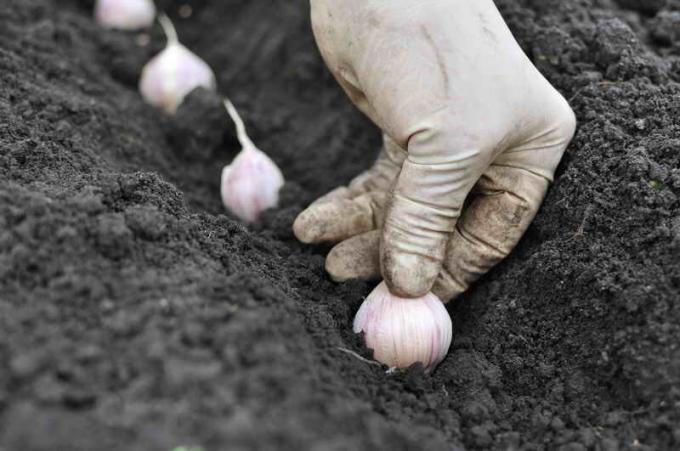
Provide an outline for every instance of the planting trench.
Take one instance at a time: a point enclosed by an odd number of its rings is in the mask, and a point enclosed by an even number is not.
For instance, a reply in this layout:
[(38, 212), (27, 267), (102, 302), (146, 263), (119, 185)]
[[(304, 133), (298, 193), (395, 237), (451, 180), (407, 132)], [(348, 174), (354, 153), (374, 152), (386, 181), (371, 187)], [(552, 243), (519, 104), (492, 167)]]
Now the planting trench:
[[(326, 248), (305, 246), (295, 241), (290, 228), (297, 213), (316, 197), (347, 181), (371, 163), (379, 145), (379, 134), (347, 101), (319, 59), (310, 30), (306, 0), (163, 1), (185, 44), (207, 60), (217, 73), (221, 90), (241, 108), (254, 140), (281, 166), (287, 178), (280, 207), (249, 229), (224, 212), (219, 199), (219, 173), (239, 149), (219, 98), (205, 91), (194, 92), (172, 119), (144, 104), (135, 89), (142, 65), (164, 45), (160, 29), (154, 29), (148, 46), (136, 35), (101, 30), (91, 19), (91, 0), (6, 0), (0, 11), (0, 450), (171, 450), (180, 446), (214, 449), (677, 449), (680, 445), (680, 57), (679, 1), (593, 0), (497, 0), (497, 4), (528, 55), (574, 106), (580, 125), (539, 216), (514, 254), (448, 308), (454, 322), (454, 342), (449, 356), (430, 378), (417, 368), (391, 375), (356, 356), (369, 357), (351, 331), (351, 319), (372, 284), (358, 282), (335, 285), (322, 271)], [(177, 17), (183, 4), (193, 7), (190, 18)]]

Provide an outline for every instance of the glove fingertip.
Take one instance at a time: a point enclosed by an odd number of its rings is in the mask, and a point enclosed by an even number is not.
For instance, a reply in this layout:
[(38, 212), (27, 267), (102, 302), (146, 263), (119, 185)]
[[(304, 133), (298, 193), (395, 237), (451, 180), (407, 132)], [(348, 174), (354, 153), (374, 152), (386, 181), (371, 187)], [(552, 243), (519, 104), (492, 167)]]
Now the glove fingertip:
[(293, 229), (294, 234), (298, 240), (306, 244), (312, 244), (318, 241), (320, 234), (318, 227), (319, 222), (317, 220), (316, 216), (310, 208), (300, 213), (294, 222)]
[(391, 293), (397, 296), (407, 298), (418, 298), (424, 296), (430, 292), (437, 278), (441, 268), (441, 264), (433, 260), (418, 255), (399, 252), (386, 252), (381, 257), (382, 274)]
[(339, 282), (343, 282), (356, 279), (363, 280), (370, 280), (380, 278), (379, 248), (380, 236), (378, 231), (373, 231), (349, 239), (339, 244), (332, 249), (328, 255), (326, 260), (325, 269), (334, 281)]
[(354, 278), (353, 276), (354, 272), (348, 266), (346, 261), (340, 256), (336, 255), (331, 251), (326, 259), (325, 268), (326, 271), (333, 281), (339, 283), (345, 282)]

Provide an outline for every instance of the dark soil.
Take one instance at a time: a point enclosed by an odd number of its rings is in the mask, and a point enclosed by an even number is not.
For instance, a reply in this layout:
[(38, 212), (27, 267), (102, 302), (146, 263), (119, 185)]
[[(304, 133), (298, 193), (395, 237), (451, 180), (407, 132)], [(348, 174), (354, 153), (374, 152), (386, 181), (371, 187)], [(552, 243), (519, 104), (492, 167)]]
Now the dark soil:
[(241, 107), (255, 141), (279, 163), (287, 178), (282, 205), (249, 230), (222, 211), (218, 190), (220, 169), (239, 150), (217, 96), (197, 90), (172, 119), (142, 103), (135, 86), (142, 64), (164, 44), (159, 29), (145, 47), (136, 35), (102, 30), (91, 20), (91, 0), (3, 0), (0, 9), (0, 450), (170, 450), (182, 446), (211, 450), (510, 449), (610, 450), (623, 449), (671, 450), (680, 448), (680, 0), (497, 0), (502, 13), (537, 66), (572, 103), (581, 124), (538, 219), (513, 255), (450, 307), (456, 334), (450, 355), (430, 378), (417, 368), (390, 376), (341, 349), (367, 355), (350, 329), (352, 317), (371, 285), (364, 283), (333, 284), (323, 272), (325, 248), (299, 245), (290, 231), (294, 217), (308, 202), (369, 166), (378, 148), (378, 132), (349, 104), (321, 63), (311, 36), (307, 0), (195, 0), (191, 18), (177, 18), (180, 1), (163, 1), (185, 43), (215, 67), (222, 91)]

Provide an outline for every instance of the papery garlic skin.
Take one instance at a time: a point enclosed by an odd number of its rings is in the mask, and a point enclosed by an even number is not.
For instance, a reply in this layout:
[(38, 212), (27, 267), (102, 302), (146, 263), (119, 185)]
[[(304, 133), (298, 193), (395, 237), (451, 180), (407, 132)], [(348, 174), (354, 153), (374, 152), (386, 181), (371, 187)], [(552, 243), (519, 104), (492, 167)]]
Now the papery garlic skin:
[(366, 347), (373, 350), (375, 359), (391, 368), (407, 368), (416, 363), (421, 362), (429, 374), (445, 357), (448, 352), (452, 339), (452, 322), (446, 309), (438, 297), (430, 293), (421, 298), (413, 299), (400, 298), (391, 294), (386, 284), (382, 281), (366, 299), (360, 308), (354, 320), (353, 329), (355, 333), (363, 333)]
[(123, 30), (137, 30), (150, 27), (154, 22), (156, 15), (156, 8), (153, 0), (97, 0), (95, 6), (95, 20), (100, 24), (106, 27)]
[(139, 89), (144, 99), (150, 104), (160, 108), (170, 114), (174, 114), (184, 99), (190, 92), (199, 87), (203, 87), (210, 90), (216, 90), (216, 78), (211, 68), (201, 58), (179, 43), (176, 32), (172, 24), (166, 16), (162, 15), (158, 18), (166, 33), (168, 40), (166, 48), (147, 63), (142, 72), (139, 85)]
[(243, 148), (231, 164), (223, 169), (221, 183), (221, 194), (224, 206), (243, 221), (251, 223), (257, 220), (263, 211), (278, 206), (279, 192), (285, 182), (283, 174), (275, 163), (263, 152), (257, 148), (246, 134), (244, 124), (233, 105), (227, 100), (225, 106), (236, 125), (238, 138)]

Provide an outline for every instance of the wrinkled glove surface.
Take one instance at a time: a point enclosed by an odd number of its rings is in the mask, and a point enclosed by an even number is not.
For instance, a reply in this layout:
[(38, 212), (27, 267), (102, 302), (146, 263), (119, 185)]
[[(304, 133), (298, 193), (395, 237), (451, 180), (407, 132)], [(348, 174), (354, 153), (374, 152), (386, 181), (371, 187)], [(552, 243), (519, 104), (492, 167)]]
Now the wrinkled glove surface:
[(404, 297), (419, 297), (431, 290), (445, 302), (465, 291), (469, 285), (509, 254), (534, 219), (557, 167), (575, 129), (575, 117), (567, 103), (525, 56), (491, 0), (311, 0), (313, 29), (324, 61), (353, 102), (384, 132), (384, 146), (376, 164), (346, 187), (338, 188), (314, 203), (297, 218), (293, 229), (300, 240), (309, 243), (325, 242), (338, 243), (327, 258), (326, 269), (336, 281), (383, 276), (393, 294)]

